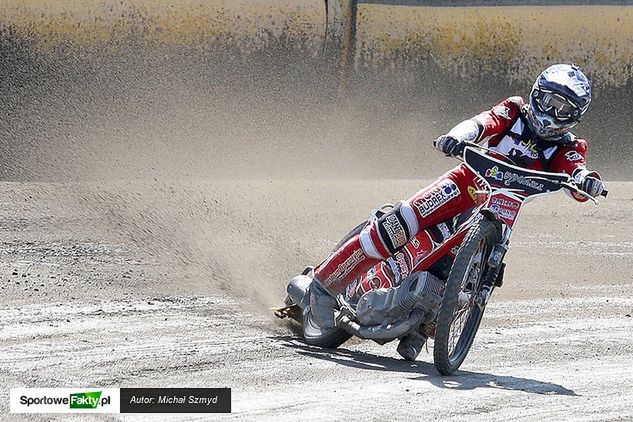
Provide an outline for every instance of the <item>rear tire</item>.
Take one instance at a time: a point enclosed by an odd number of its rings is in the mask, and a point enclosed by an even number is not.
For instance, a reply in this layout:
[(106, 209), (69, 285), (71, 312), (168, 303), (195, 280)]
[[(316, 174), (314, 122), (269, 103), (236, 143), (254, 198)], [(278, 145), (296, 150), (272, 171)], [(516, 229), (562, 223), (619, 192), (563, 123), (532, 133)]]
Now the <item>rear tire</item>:
[[(303, 315), (302, 321), (303, 335), (306, 342), (308, 344), (325, 348), (329, 348), (336, 349), (352, 337), (352, 335), (342, 329), (337, 327), (326, 329), (321, 329), (312, 318), (310, 311)], [(360, 233), (367, 223), (366, 221), (358, 225), (349, 232), (343, 238), (334, 248), (332, 252), (337, 250), (350, 239)]]
[[(310, 312), (303, 312), (302, 325), (304, 338), (307, 344), (321, 347), (334, 349), (340, 346), (353, 336), (346, 331), (337, 327), (322, 329), (318, 326), (312, 318)], [(368, 223), (368, 220), (359, 224), (344, 236), (341, 241), (337, 243), (332, 252), (334, 252), (353, 237), (359, 234)], [(380, 209), (385, 209), (392, 208), (392, 205), (387, 204)], [(339, 309), (336, 305), (333, 309)]]
[[(477, 295), (484, 274), (487, 268), (487, 261), (494, 245), (498, 241), (500, 234), (496, 225), (491, 220), (483, 219), (470, 229), (457, 254), (448, 278), (437, 318), (436, 325), (434, 348), (434, 361), (437, 371), (442, 375), (452, 375), (462, 364), (470, 349), (482, 318), (484, 310), (475, 303), (473, 296)], [(462, 290), (469, 294), (470, 301), (458, 310), (458, 296)], [(460, 333), (451, 333), (454, 322), (461, 321), (462, 316), (466, 320)], [(463, 289), (471, 282), (471, 290)]]

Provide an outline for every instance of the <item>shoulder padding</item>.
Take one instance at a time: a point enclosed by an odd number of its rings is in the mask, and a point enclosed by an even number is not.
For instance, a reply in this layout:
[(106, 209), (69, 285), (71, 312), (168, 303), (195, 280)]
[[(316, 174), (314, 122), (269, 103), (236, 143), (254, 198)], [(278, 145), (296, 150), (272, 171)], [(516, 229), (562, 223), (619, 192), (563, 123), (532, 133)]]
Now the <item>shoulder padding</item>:
[(520, 109), (524, 104), (525, 106), (526, 102), (524, 98), (520, 96), (514, 96), (507, 98), (506, 102), (507, 101), (509, 103), (513, 103), (519, 107)]

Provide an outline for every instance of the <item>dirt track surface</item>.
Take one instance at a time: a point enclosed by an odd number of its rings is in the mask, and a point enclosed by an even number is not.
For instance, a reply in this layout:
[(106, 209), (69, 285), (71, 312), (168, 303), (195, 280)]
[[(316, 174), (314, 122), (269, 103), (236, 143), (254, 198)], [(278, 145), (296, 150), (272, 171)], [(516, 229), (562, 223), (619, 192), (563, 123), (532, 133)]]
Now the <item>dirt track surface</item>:
[[(337, 351), (308, 347), (271, 317), (266, 307), (281, 303), (285, 281), (308, 264), (322, 259), (339, 237), (378, 204), (406, 197), (425, 184), (419, 181), (301, 181), (265, 180), (213, 182), (202, 180), (163, 181), (157, 180), (82, 184), (0, 183), (1, 276), (0, 337), (0, 412), (8, 418), (8, 387), (135, 386), (232, 387), (233, 415), (191, 415), (188, 420), (509, 420), (629, 420), (633, 419), (632, 362), (633, 300), (630, 295), (633, 253), (630, 231), (633, 186), (630, 182), (610, 183), (610, 197), (599, 206), (575, 203), (563, 195), (539, 199), (528, 205), (513, 238), (504, 287), (496, 291), (470, 355), (456, 376), (438, 377), (432, 362), (432, 342), (414, 365), (399, 359), (393, 342), (382, 347), (370, 342), (350, 341)], [(157, 420), (156, 415), (100, 416), (104, 420)], [(15, 420), (51, 420), (48, 416), (11, 416)], [(52, 417), (52, 420), (92, 420), (96, 417)], [(163, 415), (160, 420), (182, 420), (182, 415)]]

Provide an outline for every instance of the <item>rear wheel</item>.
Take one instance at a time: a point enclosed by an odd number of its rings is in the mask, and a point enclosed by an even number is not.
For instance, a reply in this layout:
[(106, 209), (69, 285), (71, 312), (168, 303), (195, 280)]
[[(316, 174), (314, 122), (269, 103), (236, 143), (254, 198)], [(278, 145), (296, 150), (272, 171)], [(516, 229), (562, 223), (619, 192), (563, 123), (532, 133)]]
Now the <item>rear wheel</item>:
[[(328, 348), (337, 348), (353, 336), (346, 331), (335, 326), (324, 328), (320, 327), (311, 312), (303, 312), (302, 325), (304, 337), (307, 344)], [(331, 252), (334, 252), (353, 237), (359, 234), (368, 223), (368, 221), (364, 221), (356, 226), (341, 239)], [(318, 300), (330, 301), (332, 309), (338, 309), (335, 298), (323, 296), (323, 293), (315, 293), (319, 296)], [(394, 207), (390, 204), (385, 204), (376, 211), (376, 217), (383, 215), (385, 211)], [(308, 294), (313, 294), (313, 292), (308, 292)]]
[(449, 275), (441, 305), (437, 317), (434, 347), (434, 362), (439, 373), (443, 375), (451, 375), (457, 370), (464, 360), (472, 344), (482, 318), (484, 310), (476, 304), (476, 299), (483, 276), (487, 268), (487, 262), (493, 247), (499, 238), (499, 230), (491, 220), (483, 219), (476, 225), (472, 227), (464, 240), (456, 257)]

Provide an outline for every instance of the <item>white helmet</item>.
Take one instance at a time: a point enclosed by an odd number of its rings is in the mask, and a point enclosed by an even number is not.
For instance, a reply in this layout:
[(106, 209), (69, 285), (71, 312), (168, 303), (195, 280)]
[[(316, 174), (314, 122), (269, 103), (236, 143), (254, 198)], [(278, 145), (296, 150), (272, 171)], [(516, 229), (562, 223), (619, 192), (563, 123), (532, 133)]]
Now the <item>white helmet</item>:
[(527, 119), (531, 128), (535, 134), (546, 140), (557, 143), (567, 143), (569, 138), (564, 136), (578, 123), (587, 110), (591, 101), (591, 86), (589, 81), (582, 71), (575, 65), (563, 64), (559, 64), (548, 67), (540, 74), (532, 88), (527, 109)]

